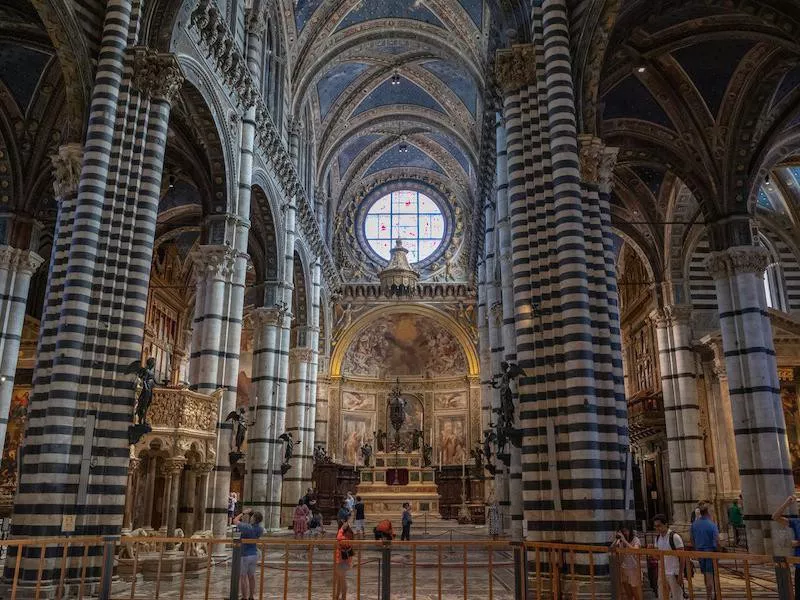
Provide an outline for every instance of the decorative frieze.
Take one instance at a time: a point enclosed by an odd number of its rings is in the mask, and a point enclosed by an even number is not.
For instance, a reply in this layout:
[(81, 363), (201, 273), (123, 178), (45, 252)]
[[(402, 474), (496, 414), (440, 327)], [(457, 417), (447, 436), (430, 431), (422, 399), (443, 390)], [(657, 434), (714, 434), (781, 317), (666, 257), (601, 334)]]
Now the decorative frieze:
[(159, 53), (152, 49), (144, 47), (135, 47), (133, 51), (134, 57), (133, 84), (142, 94), (151, 98), (161, 100), (172, 103), (179, 93), (185, 79), (176, 56), (169, 53)]
[(705, 266), (714, 279), (721, 279), (747, 273), (763, 274), (770, 261), (769, 253), (765, 248), (758, 246), (738, 246), (711, 253), (705, 262)]
[(51, 156), (54, 196), (58, 199), (77, 193), (78, 186), (80, 179), (83, 150), (82, 144), (77, 143), (71, 143), (60, 146), (57, 153)]
[(536, 64), (535, 47), (532, 43), (523, 45), (516, 45), (509, 49), (499, 50), (496, 55), (495, 75), (499, 85), (504, 92), (512, 92), (518, 90), (527, 85), (532, 85), (536, 83)]

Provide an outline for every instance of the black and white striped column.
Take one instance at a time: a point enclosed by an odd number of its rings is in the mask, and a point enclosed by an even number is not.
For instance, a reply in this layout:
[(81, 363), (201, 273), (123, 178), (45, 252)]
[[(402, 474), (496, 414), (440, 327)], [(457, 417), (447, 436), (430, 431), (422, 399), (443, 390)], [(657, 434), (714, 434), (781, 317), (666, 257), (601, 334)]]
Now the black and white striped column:
[(4, 444), (11, 398), (13, 390), (29, 287), (31, 277), (44, 260), (32, 250), (22, 250), (8, 246), (0, 246), (0, 448)]
[(252, 377), (254, 396), (249, 418), (253, 425), (248, 429), (247, 482), (245, 486), (245, 504), (264, 515), (264, 527), (269, 530), (280, 529), (280, 520), (282, 443), (278, 438), (285, 429), (285, 396), (279, 396), (278, 369), (281, 359), (281, 324), (284, 316), (278, 308), (258, 308), (251, 315), (254, 333)]
[(313, 460), (313, 452), (316, 434), (317, 384), (319, 364), (320, 311), (322, 276), (320, 260), (314, 260), (311, 271), (311, 297), (310, 324), (308, 330), (308, 345), (312, 352), (307, 374), (308, 383), (306, 400), (307, 408), (303, 416), (303, 427), (301, 434), (304, 441), (300, 448), (302, 460), (302, 482), (301, 487), (303, 491), (312, 486)]
[(520, 414), (523, 431), (522, 459), (524, 511), (530, 539), (559, 539), (569, 542), (605, 544), (619, 522), (633, 518), (626, 418), (621, 363), (616, 286), (612, 261), (609, 269), (610, 213), (603, 185), (610, 177), (615, 153), (593, 143), (585, 150), (577, 141), (565, 2), (546, 0), (541, 8), (534, 8), (534, 44), (497, 53), (498, 78), (503, 89), (508, 161), (508, 187), (517, 360), (527, 375), (520, 378)]
[[(761, 246), (732, 246), (712, 253), (705, 263), (715, 280), (723, 345), (744, 505), (746, 509), (745, 520), (749, 551), (756, 553), (778, 553), (789, 545), (786, 535), (771, 519), (771, 514), (794, 489), (784, 414), (781, 402), (771, 323), (767, 312), (763, 276), (769, 260), (767, 251)], [(740, 226), (749, 231), (749, 223), (745, 222)]]
[[(313, 421), (310, 427), (310, 433), (305, 427), (305, 416), (310, 408), (310, 387), (308, 379), (314, 353), (311, 347), (296, 347), (289, 350), (289, 371), (286, 420), (286, 431), (291, 433), (296, 443), (299, 439), (300, 445), (295, 445), (293, 456), (288, 463), (292, 466), (283, 478), (282, 502), (282, 523), (287, 524), (291, 522), (294, 509), (305, 492), (303, 467), (309, 455), (313, 454)], [(311, 449), (306, 448), (311, 443)]]
[[(134, 394), (129, 365), (140, 360), (154, 237), (171, 103), (184, 81), (175, 57), (134, 46), (138, 29), (138, 6), (126, 0), (109, 0), (107, 7), (77, 195), (73, 201), (62, 200), (40, 336), (20, 480), (14, 508), (12, 535), (20, 537), (57, 536), (68, 532), (80, 535), (104, 535), (118, 532), (122, 524), (129, 457), (127, 429), (133, 418)], [(24, 586), (38, 579), (39, 548), (32, 548), (24, 552), (19, 574)], [(58, 578), (61, 568), (60, 549), (48, 549), (41, 574), (44, 581)], [(85, 573), (90, 579), (99, 573), (101, 548), (90, 548)], [(68, 580), (79, 573), (79, 561), (67, 560)], [(13, 570), (17, 558), (11, 551), (5, 574)]]
[(700, 410), (697, 392), (695, 354), (692, 346), (691, 305), (669, 305), (651, 315), (656, 326), (664, 406), (670, 475), (670, 488), (672, 500), (672, 523), (687, 523), (697, 501), (707, 497), (706, 475), (703, 439), (700, 430)]

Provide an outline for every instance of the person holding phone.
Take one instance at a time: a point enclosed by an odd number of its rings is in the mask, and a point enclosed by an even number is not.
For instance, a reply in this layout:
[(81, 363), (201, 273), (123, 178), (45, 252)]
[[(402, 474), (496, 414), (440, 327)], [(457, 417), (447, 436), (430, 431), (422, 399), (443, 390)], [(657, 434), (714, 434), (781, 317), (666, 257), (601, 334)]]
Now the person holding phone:
[(347, 574), (352, 565), (352, 559), (354, 551), (351, 541), (353, 540), (354, 535), (349, 523), (345, 521), (340, 528), (337, 534), (337, 542), (334, 553), (334, 578), (333, 582), (334, 588), (334, 600), (346, 600), (347, 588)]
[[(638, 556), (633, 554), (623, 554), (620, 567), (621, 581), (621, 586), (624, 598), (631, 600), (642, 600), (643, 596), (641, 570)], [(641, 548), (641, 542), (632, 529), (626, 526), (622, 526), (616, 533), (612, 548), (628, 548), (637, 549)]]

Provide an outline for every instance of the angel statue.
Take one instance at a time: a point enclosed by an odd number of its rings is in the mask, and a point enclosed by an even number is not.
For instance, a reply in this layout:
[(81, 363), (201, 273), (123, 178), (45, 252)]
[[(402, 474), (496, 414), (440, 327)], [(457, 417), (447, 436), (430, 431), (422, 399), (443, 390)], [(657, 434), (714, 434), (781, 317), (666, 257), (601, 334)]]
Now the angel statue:
[(495, 389), (499, 389), (501, 401), (499, 409), (495, 409), (492, 411), (498, 414), (501, 426), (509, 428), (514, 425), (514, 410), (513, 393), (511, 389), (511, 382), (521, 375), (525, 376), (525, 372), (516, 364), (503, 361), (501, 364), (502, 374), (493, 376), (490, 385)]
[(361, 447), (360, 449), (363, 461), (363, 465), (366, 467), (370, 466), (371, 459), (373, 452), (373, 447), (367, 440)]
[(412, 451), (416, 451), (420, 449), (420, 442), (424, 440), (424, 435), (423, 431), (419, 429), (415, 429), (411, 434), (412, 438)]
[(156, 361), (154, 357), (147, 358), (145, 366), (138, 369), (137, 377), (141, 384), (141, 390), (137, 401), (136, 410), (137, 423), (143, 424), (146, 423), (146, 417), (153, 398), (153, 392), (155, 385), (155, 369)]
[[(289, 462), (294, 454), (294, 449), (295, 445), (300, 443), (300, 440), (295, 441), (290, 430), (278, 435), (278, 439), (282, 441), (285, 445), (283, 448), (283, 464), (289, 467)], [(283, 469), (283, 465), (281, 465), (281, 469)]]
[(376, 440), (377, 446), (379, 452), (385, 452), (385, 446), (387, 435), (388, 434), (381, 429), (377, 429), (379, 430), (373, 434)]
[(426, 443), (423, 439), (422, 448), (423, 467), (432, 467), (432, 457), (433, 449), (432, 445)]
[(242, 453), (242, 447), (245, 441), (247, 432), (248, 424), (245, 417), (245, 410), (243, 407), (229, 413), (225, 420), (226, 423), (232, 420), (235, 431), (233, 442), (233, 446), (235, 449), (235, 453), (240, 454)]
[(471, 455), (473, 459), (474, 463), (474, 471), (476, 478), (482, 478), (484, 474), (484, 452), (482, 448), (481, 444), (476, 444), (475, 448), (471, 451)]

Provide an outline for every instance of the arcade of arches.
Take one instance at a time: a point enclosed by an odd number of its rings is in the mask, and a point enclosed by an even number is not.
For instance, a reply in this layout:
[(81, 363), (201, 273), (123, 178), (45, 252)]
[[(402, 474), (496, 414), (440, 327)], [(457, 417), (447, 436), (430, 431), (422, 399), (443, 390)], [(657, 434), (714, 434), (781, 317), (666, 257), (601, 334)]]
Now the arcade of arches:
[[(226, 534), (229, 492), (264, 515), (267, 530), (286, 529), (298, 499), (313, 485), (329, 518), (348, 489), (369, 497), (370, 518), (395, 512), (405, 499), (434, 519), (455, 519), (466, 506), (473, 520), (482, 521), (489, 496), (498, 499), (504, 536), (605, 545), (620, 521), (643, 525), (662, 512), (683, 528), (697, 500), (709, 498), (722, 525), (730, 502), (742, 496), (750, 551), (781, 553), (790, 543), (769, 516), (800, 482), (800, 8), (775, 0), (735, 2), (619, 0), (391, 0), (5, 0), (0, 7), (0, 438), (5, 440), (0, 477), (0, 509), (12, 536), (101, 535), (138, 529)], [(144, 427), (134, 428), (140, 369), (151, 358), (155, 386)], [(522, 370), (510, 383), (511, 415), (503, 404), (503, 362)], [(396, 437), (389, 400), (403, 398), (406, 419)], [(40, 559), (23, 557), (20, 577), (33, 582)], [(462, 500), (462, 468), (471, 472)]]

